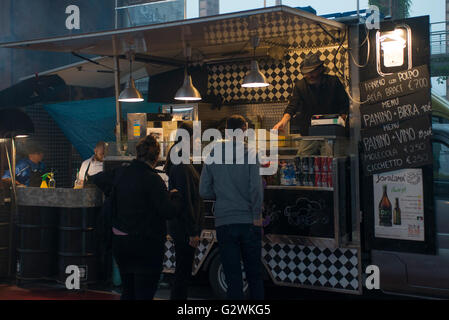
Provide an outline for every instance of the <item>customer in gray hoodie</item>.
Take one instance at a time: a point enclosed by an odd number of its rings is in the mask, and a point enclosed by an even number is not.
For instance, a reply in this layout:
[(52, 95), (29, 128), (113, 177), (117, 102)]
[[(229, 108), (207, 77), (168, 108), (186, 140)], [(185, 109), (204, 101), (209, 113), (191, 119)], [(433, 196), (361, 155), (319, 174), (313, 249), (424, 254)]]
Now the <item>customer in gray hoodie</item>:
[[(262, 217), (263, 190), (262, 181), (259, 171), (259, 163), (256, 156), (256, 151), (248, 148), (245, 143), (239, 154), (238, 142), (228, 135), (225, 140), (216, 144), (209, 158), (214, 156), (214, 153), (221, 149), (222, 155), (222, 163), (205, 164), (200, 179), (200, 194), (203, 199), (215, 199), (215, 224), (221, 259), (228, 288), (227, 293), (228, 299), (237, 300), (244, 299), (241, 264), (242, 259), (248, 282), (250, 299), (262, 300), (264, 296), (264, 291), (262, 275), (261, 253)], [(246, 120), (241, 115), (233, 115), (227, 121), (226, 128), (232, 130), (240, 129), (245, 132), (247, 128)], [(228, 151), (232, 150), (232, 154)]]

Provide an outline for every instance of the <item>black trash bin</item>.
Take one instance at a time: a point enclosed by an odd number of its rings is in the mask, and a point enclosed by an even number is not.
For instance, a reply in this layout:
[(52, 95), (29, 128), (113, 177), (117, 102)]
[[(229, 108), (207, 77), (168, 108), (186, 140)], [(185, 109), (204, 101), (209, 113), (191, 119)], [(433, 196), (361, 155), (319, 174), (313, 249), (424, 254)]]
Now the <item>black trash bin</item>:
[(8, 276), (11, 264), (9, 260), (9, 253), (10, 247), (9, 238), (11, 230), (10, 222), (10, 218), (11, 210), (10, 203), (4, 203), (0, 205), (0, 278), (4, 278)]
[(58, 208), (33, 206), (18, 206), (17, 235), (17, 262), (16, 277), (21, 280), (25, 280), (49, 278), (57, 274), (57, 257), (56, 253), (57, 245), (57, 224)]
[(65, 282), (68, 276), (65, 269), (70, 265), (74, 265), (78, 267), (80, 272), (80, 282), (85, 284), (97, 282), (98, 274), (97, 239), (96, 232), (96, 219), (100, 208), (60, 208), (60, 215), (58, 231), (59, 232), (58, 263), (58, 281)]

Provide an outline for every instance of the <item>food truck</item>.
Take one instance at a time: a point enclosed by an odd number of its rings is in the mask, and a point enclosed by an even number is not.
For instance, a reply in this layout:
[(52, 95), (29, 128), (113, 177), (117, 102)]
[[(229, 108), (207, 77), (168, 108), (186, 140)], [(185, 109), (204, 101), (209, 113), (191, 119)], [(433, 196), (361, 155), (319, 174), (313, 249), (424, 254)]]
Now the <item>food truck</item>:
[[(323, 18), (308, 12), (284, 6), (266, 8), (207, 17), (79, 35), (3, 44), (3, 48), (38, 50), (100, 56), (114, 65), (116, 98), (119, 98), (121, 80), (119, 68), (129, 60), (144, 67), (146, 76), (150, 76), (148, 100), (162, 103), (158, 113), (132, 113), (122, 120), (120, 106), (117, 100), (116, 143), (110, 143), (105, 166), (110, 169), (134, 158), (135, 141), (149, 133), (157, 134), (163, 147), (162, 157), (166, 156), (179, 121), (201, 121), (203, 131), (208, 128), (223, 128), (224, 119), (233, 114), (244, 115), (252, 128), (270, 130), (282, 117), (289, 100), (295, 80), (303, 78), (298, 66), (309, 52), (319, 53), (327, 74), (339, 77), (350, 99), (350, 114), (344, 128), (335, 118), (330, 123), (317, 121), (310, 136), (299, 136), (295, 122), (291, 122), (287, 134), (278, 138), (277, 173), (264, 177), (264, 228), (262, 259), (266, 278), (276, 285), (355, 294), (361, 295), (372, 271), (367, 271), (367, 266), (378, 264), (382, 289), (382, 258), (395, 251), (427, 256), (438, 256), (436, 236), (432, 178), (431, 112), (429, 60), (430, 54), (428, 16), (397, 21), (382, 21), (379, 28), (357, 21), (344, 23)], [(194, 260), (193, 273), (207, 272), (212, 287), (217, 296), (224, 297), (226, 289), (214, 227), (214, 201), (205, 201), (206, 219)], [(187, 69), (203, 98), (201, 102), (175, 102), (174, 97)], [(242, 82), (247, 72), (255, 68), (255, 60), (269, 85), (263, 88), (243, 88)], [(163, 272), (174, 273), (176, 260), (172, 239), (167, 237)], [(327, 154), (301, 155), (298, 150), (304, 141), (316, 142), (330, 150)], [(67, 82), (76, 78), (69, 72), (59, 72)], [(85, 62), (92, 69), (102, 67)], [(447, 291), (448, 278), (442, 280)], [(74, 66), (71, 72), (82, 70)], [(258, 135), (259, 142), (266, 138)]]

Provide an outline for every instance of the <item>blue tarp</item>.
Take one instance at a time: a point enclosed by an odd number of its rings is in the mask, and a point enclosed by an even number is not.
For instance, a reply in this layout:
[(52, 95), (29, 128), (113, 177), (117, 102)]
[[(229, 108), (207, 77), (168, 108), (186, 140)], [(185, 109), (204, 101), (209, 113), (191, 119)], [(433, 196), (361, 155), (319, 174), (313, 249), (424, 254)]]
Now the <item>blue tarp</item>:
[[(44, 105), (44, 108), (56, 122), (70, 142), (71, 142), (80, 154), (83, 159), (87, 159), (93, 154), (93, 150), (97, 142), (101, 140), (106, 141), (115, 141), (115, 135), (114, 130), (116, 121), (115, 106), (115, 97), (100, 99), (75, 101)], [(122, 113), (123, 119), (126, 119), (128, 113), (153, 113), (157, 112), (162, 103), (149, 103), (144, 102), (140, 103), (122, 103)]]

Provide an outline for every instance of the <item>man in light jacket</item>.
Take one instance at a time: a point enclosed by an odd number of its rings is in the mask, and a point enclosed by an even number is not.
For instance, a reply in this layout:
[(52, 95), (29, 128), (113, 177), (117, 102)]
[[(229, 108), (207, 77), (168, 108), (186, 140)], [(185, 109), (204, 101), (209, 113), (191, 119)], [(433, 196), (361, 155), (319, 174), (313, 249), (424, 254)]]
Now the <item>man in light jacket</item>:
[[(211, 154), (221, 148), (223, 160), (221, 164), (214, 163), (204, 165), (200, 180), (200, 194), (203, 199), (215, 199), (215, 224), (221, 259), (228, 287), (227, 294), (228, 299), (236, 300), (244, 299), (241, 264), (242, 259), (249, 287), (250, 298), (260, 300), (264, 298), (261, 257), (262, 217), (263, 190), (262, 181), (259, 171), (259, 164), (254, 150), (249, 150), (245, 144), (242, 154), (238, 154), (237, 142), (228, 135), (226, 140), (219, 142), (214, 148)], [(233, 115), (227, 121), (226, 128), (232, 130), (240, 129), (244, 132), (247, 128), (246, 120), (241, 116)], [(230, 154), (225, 152), (232, 148), (233, 152), (232, 157), (228, 162)], [(251, 165), (251, 157), (257, 161)]]

